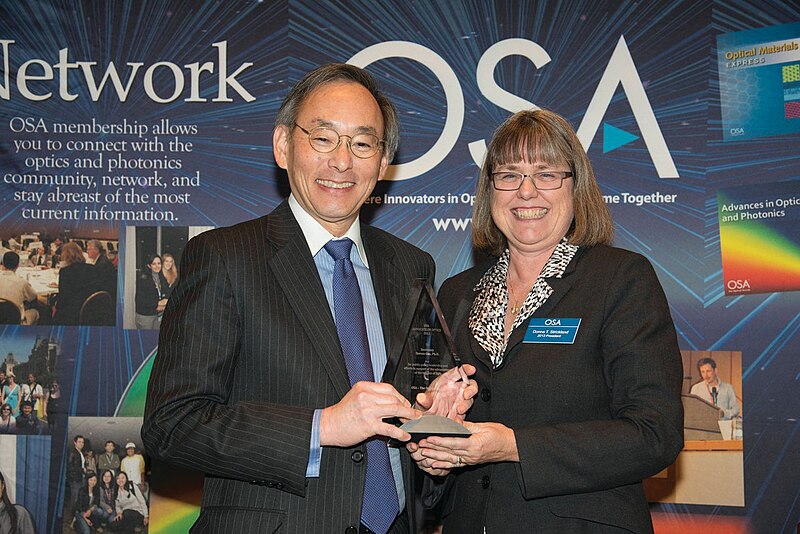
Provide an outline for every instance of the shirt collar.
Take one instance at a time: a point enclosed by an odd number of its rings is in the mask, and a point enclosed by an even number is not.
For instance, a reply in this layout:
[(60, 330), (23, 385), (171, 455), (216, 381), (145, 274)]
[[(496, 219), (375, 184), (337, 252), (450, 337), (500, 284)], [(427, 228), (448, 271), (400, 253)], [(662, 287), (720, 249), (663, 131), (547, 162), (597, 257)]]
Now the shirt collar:
[[(293, 194), (289, 195), (288, 203), (291, 211), (298, 223), (302, 231), (313, 257), (326, 245), (324, 244), (333, 239), (338, 239), (329, 232), (317, 221), (308, 213), (303, 209)], [(346, 237), (352, 240), (355, 245), (362, 262), (368, 269), (369, 267), (360, 232), (360, 220), (358, 216), (342, 238)]]
[[(562, 278), (569, 264), (576, 253), (579, 247), (569, 243), (565, 236), (559, 242), (548, 260), (543, 267), (539, 277), (544, 279), (551, 278)], [(505, 286), (510, 262), (510, 251), (507, 247), (506, 249), (495, 264), (488, 270), (475, 286), (474, 291), (480, 291), (487, 287), (494, 286), (496, 287)]]

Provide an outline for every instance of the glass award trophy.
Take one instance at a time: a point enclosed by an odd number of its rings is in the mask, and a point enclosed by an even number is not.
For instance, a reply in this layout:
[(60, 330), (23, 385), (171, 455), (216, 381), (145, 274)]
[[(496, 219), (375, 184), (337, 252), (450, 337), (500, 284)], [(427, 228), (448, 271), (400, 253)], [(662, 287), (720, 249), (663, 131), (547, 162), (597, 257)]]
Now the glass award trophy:
[(383, 380), (393, 384), (396, 390), (414, 404), (417, 394), (427, 391), (433, 395), (433, 405), (421, 419), (409, 421), (401, 427), (411, 434), (414, 441), (433, 435), (453, 437), (468, 437), (471, 433), (455, 419), (454, 407), (468, 384), (468, 377), (460, 368), (461, 363), (456, 353), (450, 331), (430, 283), (424, 279), (417, 279), (413, 284), (393, 346), (393, 350), (388, 359)]

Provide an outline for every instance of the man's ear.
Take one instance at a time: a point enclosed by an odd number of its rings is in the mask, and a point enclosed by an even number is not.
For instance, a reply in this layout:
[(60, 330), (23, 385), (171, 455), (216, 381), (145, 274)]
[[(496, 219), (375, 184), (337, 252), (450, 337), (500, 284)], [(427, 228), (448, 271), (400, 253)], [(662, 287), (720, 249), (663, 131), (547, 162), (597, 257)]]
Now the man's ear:
[(275, 160), (279, 167), (286, 170), (288, 165), (289, 137), (289, 129), (284, 125), (279, 125), (275, 127), (273, 134), (273, 151)]
[(378, 176), (378, 182), (384, 179), (389, 163), (387, 155), (384, 153), (382, 153)]

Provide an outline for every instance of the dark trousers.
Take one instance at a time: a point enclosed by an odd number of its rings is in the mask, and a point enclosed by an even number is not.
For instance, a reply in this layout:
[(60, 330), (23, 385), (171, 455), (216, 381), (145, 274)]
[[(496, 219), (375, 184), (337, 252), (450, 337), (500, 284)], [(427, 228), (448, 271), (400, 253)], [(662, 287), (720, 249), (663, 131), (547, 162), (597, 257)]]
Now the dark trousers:
[(115, 521), (109, 525), (112, 530), (116, 532), (134, 533), (136, 527), (143, 526), (143, 516), (138, 512), (134, 510), (124, 510), (120, 521)]

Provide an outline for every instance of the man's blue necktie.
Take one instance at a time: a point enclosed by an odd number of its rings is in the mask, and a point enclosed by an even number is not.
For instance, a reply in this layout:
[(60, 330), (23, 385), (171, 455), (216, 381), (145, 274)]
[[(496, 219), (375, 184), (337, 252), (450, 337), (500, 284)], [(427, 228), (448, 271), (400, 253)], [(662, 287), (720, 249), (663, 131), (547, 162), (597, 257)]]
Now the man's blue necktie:
[[(350, 239), (330, 240), (324, 247), (326, 251), (335, 261), (333, 280), (333, 294), (336, 329), (344, 356), (351, 387), (358, 381), (374, 381), (362, 298), (355, 272), (350, 258), (350, 254), (353, 243)], [(371, 530), (379, 534), (386, 533), (400, 510), (386, 442), (378, 438), (372, 438), (366, 442), (367, 454), (367, 468), (361, 516), (361, 522)]]

